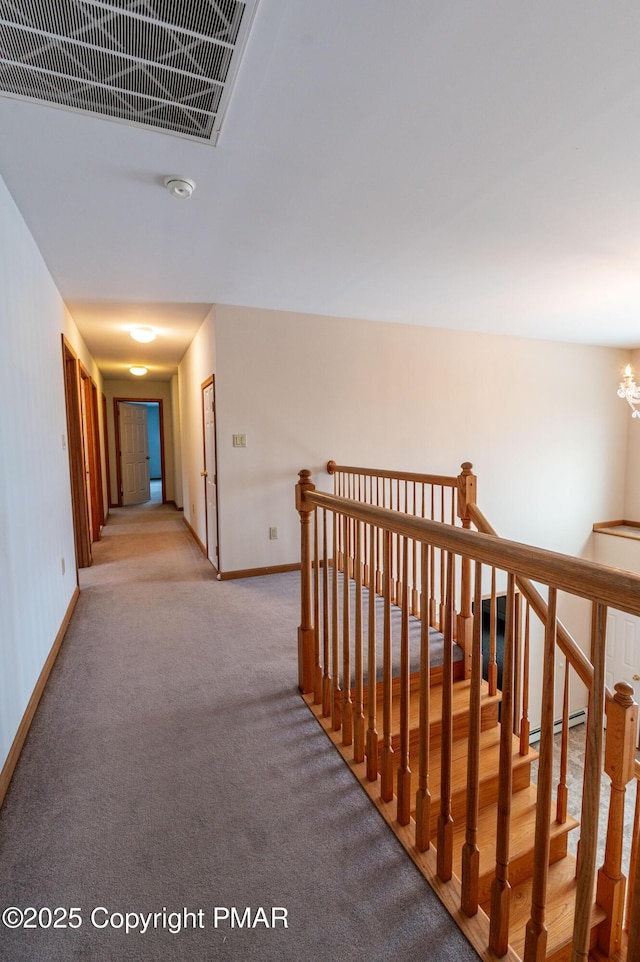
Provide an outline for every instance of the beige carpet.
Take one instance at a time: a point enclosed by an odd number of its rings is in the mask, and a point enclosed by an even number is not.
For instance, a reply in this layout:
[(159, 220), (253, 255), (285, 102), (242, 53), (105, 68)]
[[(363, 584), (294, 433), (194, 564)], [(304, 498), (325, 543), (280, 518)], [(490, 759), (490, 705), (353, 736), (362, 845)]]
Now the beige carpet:
[[(9, 912), (0, 926), (1, 962), (207, 962), (220, 959), (235, 962), (419, 962), (469, 962), (478, 958), (387, 828), (308, 711), (297, 692), (298, 575), (292, 574), (218, 583), (176, 511), (153, 502), (145, 506), (113, 510), (91, 568), (82, 573), (82, 594), (0, 815), (0, 909), (35, 910), (24, 915)], [(8, 927), (21, 917), (34, 927)]]

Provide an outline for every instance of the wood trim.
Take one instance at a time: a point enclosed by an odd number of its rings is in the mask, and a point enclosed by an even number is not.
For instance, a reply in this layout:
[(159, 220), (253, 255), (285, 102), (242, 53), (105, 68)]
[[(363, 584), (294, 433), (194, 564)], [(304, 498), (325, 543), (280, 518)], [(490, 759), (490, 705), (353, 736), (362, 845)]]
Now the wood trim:
[[(594, 524), (592, 529), (594, 533), (599, 533), (614, 537), (622, 538), (632, 540), (640, 540), (640, 522), (622, 520), (606, 523), (606, 522)], [(631, 531), (617, 531), (612, 529), (625, 526), (634, 530)]]
[(102, 393), (103, 429), (104, 450), (105, 462), (105, 471), (107, 487), (107, 502), (109, 507), (116, 506), (113, 502), (111, 492), (110, 463), (109, 453), (108, 432), (107, 401), (106, 395)]
[(195, 530), (185, 516), (183, 514), (183, 520), (185, 524), (196, 543), (200, 549), (204, 557), (208, 560), (206, 548), (200, 539)]
[(592, 531), (596, 531), (603, 529), (620, 526), (626, 526), (640, 529), (640, 522), (624, 520), (615, 520), (613, 521), (594, 523)]
[(79, 589), (76, 585), (64, 617), (48, 656), (45, 662), (22, 719), (7, 758), (0, 774), (0, 806), (2, 805), (39, 703), (63, 641), (80, 593)]
[(76, 558), (76, 569), (90, 566), (92, 562), (91, 547), (91, 537), (89, 525), (85, 468), (84, 443), (80, 403), (80, 392), (79, 363), (77, 355), (63, 334), (62, 339), (63, 369), (67, 433), (67, 449), (69, 461), (70, 482), (75, 550)]
[(250, 577), (257, 577), (267, 575), (301, 570), (301, 563), (288, 564), (273, 566), (269, 566), (247, 569), (241, 569), (225, 572), (219, 572), (218, 577), (220, 581), (232, 580)]

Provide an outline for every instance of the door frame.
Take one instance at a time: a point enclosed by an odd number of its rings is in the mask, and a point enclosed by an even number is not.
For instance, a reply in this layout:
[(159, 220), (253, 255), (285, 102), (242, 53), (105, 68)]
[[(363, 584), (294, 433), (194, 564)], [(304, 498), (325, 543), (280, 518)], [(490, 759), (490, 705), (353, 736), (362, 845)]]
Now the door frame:
[(102, 479), (102, 463), (100, 445), (98, 402), (97, 386), (81, 362), (78, 362), (81, 394), (85, 412), (86, 430), (85, 435), (83, 423), (83, 434), (85, 443), (86, 463), (89, 474), (87, 497), (90, 510), (90, 528), (92, 541), (100, 541), (101, 533), (105, 521), (104, 506), (104, 495)]
[(204, 400), (204, 392), (210, 386), (212, 387), (213, 401), (213, 425), (214, 437), (213, 452), (214, 464), (216, 525), (215, 529), (217, 566), (212, 565), (218, 574), (221, 570), (220, 561), (219, 516), (219, 507), (217, 473), (218, 454), (217, 449), (217, 417), (215, 383), (215, 375), (211, 374), (201, 385), (202, 434), (203, 442), (203, 476), (205, 519), (205, 546), (207, 559), (212, 563), (209, 557), (209, 535), (208, 512), (207, 483), (207, 473), (209, 469), (207, 465), (206, 454), (206, 422)]
[(117, 491), (116, 506), (122, 507), (122, 478), (120, 432), (120, 421), (119, 402), (138, 403), (142, 404), (149, 403), (157, 403), (159, 415), (160, 450), (161, 466), (162, 504), (166, 503), (166, 479), (165, 456), (163, 399), (156, 397), (139, 397), (119, 396), (113, 398), (114, 410), (114, 440), (116, 455), (116, 475)]
[(85, 456), (80, 397), (81, 388), (78, 357), (64, 335), (62, 335), (62, 351), (64, 388), (67, 430), (67, 445), (69, 462), (72, 514), (76, 563), (76, 569), (91, 566), (92, 559), (85, 466)]

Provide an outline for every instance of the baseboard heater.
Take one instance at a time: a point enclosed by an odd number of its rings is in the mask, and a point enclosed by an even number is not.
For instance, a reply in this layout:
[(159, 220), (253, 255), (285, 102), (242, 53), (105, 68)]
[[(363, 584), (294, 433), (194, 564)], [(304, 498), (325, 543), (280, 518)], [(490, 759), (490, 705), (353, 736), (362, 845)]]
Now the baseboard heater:
[[(587, 718), (586, 709), (582, 709), (569, 715), (568, 726), (571, 728), (586, 722)], [(530, 744), (540, 741), (540, 728), (530, 731)], [(562, 730), (562, 719), (559, 719), (554, 722), (554, 735), (559, 734)]]

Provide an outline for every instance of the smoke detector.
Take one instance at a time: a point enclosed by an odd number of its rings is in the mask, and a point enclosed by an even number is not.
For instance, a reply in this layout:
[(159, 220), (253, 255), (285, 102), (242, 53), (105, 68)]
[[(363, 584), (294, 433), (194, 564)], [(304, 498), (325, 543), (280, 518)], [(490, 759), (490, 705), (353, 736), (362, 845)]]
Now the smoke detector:
[(195, 189), (196, 185), (192, 179), (181, 175), (170, 175), (164, 178), (164, 184), (171, 195), (178, 199), (187, 199), (191, 197)]

